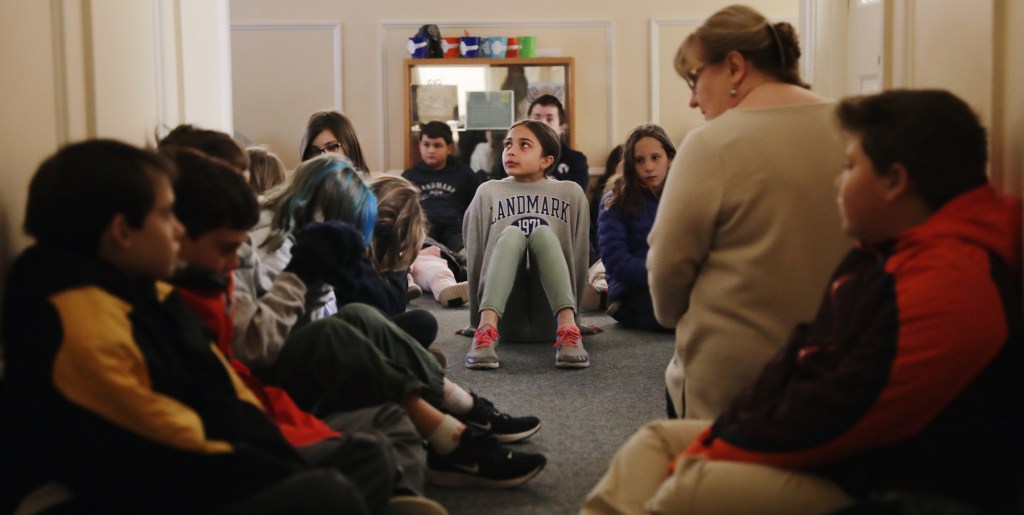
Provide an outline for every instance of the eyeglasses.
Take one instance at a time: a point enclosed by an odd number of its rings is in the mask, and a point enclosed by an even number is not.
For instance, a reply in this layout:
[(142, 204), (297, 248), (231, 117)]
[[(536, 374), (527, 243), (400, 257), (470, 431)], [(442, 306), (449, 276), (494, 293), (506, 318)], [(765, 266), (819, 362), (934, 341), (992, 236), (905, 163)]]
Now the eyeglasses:
[(332, 153), (339, 152), (342, 148), (342, 143), (338, 142), (333, 142), (328, 144), (323, 147), (318, 147), (311, 144), (308, 149), (307, 154), (314, 154), (319, 154)]
[(683, 76), (684, 80), (691, 90), (691, 91), (695, 91), (695, 89), (701, 73), (708, 64), (703, 64), (687, 72)]

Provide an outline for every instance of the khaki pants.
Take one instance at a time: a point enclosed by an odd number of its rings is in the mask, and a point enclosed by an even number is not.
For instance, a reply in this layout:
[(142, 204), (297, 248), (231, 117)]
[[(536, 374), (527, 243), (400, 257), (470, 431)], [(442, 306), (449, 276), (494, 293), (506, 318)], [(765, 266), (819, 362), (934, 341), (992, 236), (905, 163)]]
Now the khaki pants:
[(740, 515), (749, 514), (821, 514), (830, 512), (850, 504), (852, 500), (834, 483), (819, 477), (766, 466), (741, 462), (717, 461), (695, 458), (678, 458), (673, 474), (669, 474), (668, 463), (693, 442), (709, 422), (694, 420), (663, 420), (649, 423), (632, 436), (615, 455), (606, 474), (588, 495), (581, 514), (611, 514), (672, 513)]

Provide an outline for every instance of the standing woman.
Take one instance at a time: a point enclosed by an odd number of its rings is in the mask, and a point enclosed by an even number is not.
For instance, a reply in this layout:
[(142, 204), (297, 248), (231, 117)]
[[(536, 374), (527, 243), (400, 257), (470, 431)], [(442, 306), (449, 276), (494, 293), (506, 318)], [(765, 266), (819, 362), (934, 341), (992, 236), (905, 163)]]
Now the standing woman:
[(835, 228), (839, 222), (835, 207), (834, 172), (842, 166), (842, 143), (833, 117), (834, 103), (808, 90), (798, 74), (799, 46), (794, 28), (788, 23), (771, 23), (750, 7), (731, 6), (717, 12), (683, 42), (675, 57), (675, 68), (691, 89), (690, 107), (700, 109), (708, 123), (691, 131), (682, 143), (670, 170), (651, 234), (647, 263), (655, 315), (663, 326), (676, 328), (676, 351), (666, 371), (669, 416), (714, 419), (784, 343), (797, 322), (811, 318), (830, 273), (850, 244)]

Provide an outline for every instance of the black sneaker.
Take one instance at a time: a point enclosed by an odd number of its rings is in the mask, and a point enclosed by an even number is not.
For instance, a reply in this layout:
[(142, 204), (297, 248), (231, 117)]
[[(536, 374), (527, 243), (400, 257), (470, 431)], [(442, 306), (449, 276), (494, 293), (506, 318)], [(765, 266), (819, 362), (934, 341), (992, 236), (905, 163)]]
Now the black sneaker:
[(490, 401), (471, 392), (474, 402), (473, 408), (469, 412), (462, 414), (453, 414), (454, 417), (466, 424), (475, 427), (492, 436), (500, 443), (512, 443), (524, 440), (538, 432), (541, 426), (540, 421), (537, 417), (530, 416), (514, 417), (498, 411)]
[(546, 459), (543, 455), (509, 450), (501, 445), (492, 437), (468, 425), (462, 434), (459, 445), (453, 452), (447, 455), (441, 455), (428, 446), (426, 478), (435, 484), (443, 486), (492, 488), (497, 489), (513, 487), (525, 483), (540, 473), (546, 463)]

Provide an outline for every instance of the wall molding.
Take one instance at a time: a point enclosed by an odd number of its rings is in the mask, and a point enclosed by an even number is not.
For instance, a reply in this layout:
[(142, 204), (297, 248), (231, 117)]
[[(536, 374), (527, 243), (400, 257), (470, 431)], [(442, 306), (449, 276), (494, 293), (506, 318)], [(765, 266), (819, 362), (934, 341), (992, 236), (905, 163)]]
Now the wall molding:
[[(154, 59), (157, 113), (157, 124), (158, 138), (163, 136), (184, 117), (184, 113), (181, 71), (183, 67), (179, 34), (180, 30), (180, 3), (172, 0), (154, 0)], [(176, 90), (177, 94), (172, 97), (170, 90)], [(172, 123), (172, 110), (177, 119)], [(168, 23), (172, 24), (173, 30), (168, 31)], [(168, 86), (172, 83), (173, 88)]]
[[(696, 28), (704, 23), (705, 19), (679, 18), (652, 18), (649, 23), (650, 30), (649, 51), (650, 59), (649, 63), (650, 71), (649, 77), (650, 83), (649, 95), (650, 99), (650, 110), (649, 115), (650, 123), (660, 124), (660, 69), (659, 65), (660, 59), (660, 37), (661, 27), (670, 26), (689, 26)], [(784, 21), (788, 22), (799, 28), (803, 28), (799, 19), (787, 18), (781, 18), (772, 20), (778, 22)]]
[(69, 142), (69, 111), (67, 57), (65, 34), (65, 22), (64, 3), (59, 0), (50, 0), (51, 30), (53, 49), (53, 59), (56, 124), (56, 142), (62, 146)]
[[(614, 21), (609, 19), (591, 20), (506, 21), (462, 20), (446, 20), (433, 22), (439, 29), (452, 28), (542, 28), (603, 27), (605, 31), (605, 44), (607, 58), (605, 62), (607, 93), (607, 115), (608, 127), (606, 136), (608, 148), (612, 148), (617, 117), (615, 107), (616, 90), (615, 83)], [(382, 130), (379, 148), (382, 163), (386, 163), (390, 152), (390, 124), (387, 114), (390, 108), (387, 88), (387, 74), (389, 69), (400, 67), (402, 63), (391, 63), (388, 56), (385, 35), (388, 30), (408, 30), (411, 36), (423, 25), (422, 21), (385, 21), (378, 22), (378, 41), (380, 70), (379, 81), (384, 87), (380, 123)], [(577, 85), (573, 84), (574, 94), (579, 95)]]
[(230, 31), (261, 31), (279, 30), (312, 31), (330, 30), (332, 34), (332, 55), (334, 82), (333, 88), (335, 109), (343, 112), (343, 107), (342, 30), (342, 23), (308, 22), (270, 23), (255, 23), (243, 22), (243, 23), (230, 23)]
[(649, 117), (650, 123), (661, 124), (660, 117), (660, 44), (660, 34), (662, 26), (687, 26), (698, 27), (705, 21), (701, 19), (652, 18), (649, 23), (650, 29), (649, 51), (650, 59), (649, 89), (650, 107)]
[(801, 75), (805, 82), (811, 82), (814, 77), (816, 46), (815, 42), (817, 37), (816, 22), (818, 14), (817, 8), (817, 4), (815, 0), (800, 0), (799, 13), (799, 23), (797, 26), (801, 45), (800, 68)]

